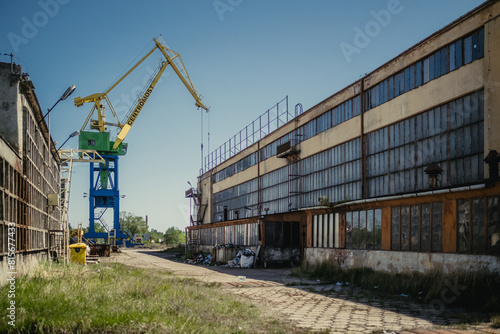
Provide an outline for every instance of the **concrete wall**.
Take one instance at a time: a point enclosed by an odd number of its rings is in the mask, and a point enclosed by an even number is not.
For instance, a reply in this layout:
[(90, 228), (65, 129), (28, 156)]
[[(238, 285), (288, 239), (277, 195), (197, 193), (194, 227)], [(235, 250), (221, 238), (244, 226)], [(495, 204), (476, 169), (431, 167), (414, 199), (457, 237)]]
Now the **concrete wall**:
[(274, 248), (266, 247), (262, 249), (260, 258), (263, 263), (265, 267), (270, 266), (289, 266), (293, 264), (300, 264), (301, 260), (300, 248)]
[[(198, 187), (199, 200), (201, 201), (200, 204), (205, 207), (205, 210), (203, 218), (202, 224), (207, 224), (211, 222), (212, 206), (212, 193), (213, 195), (212, 187), (212, 183), (213, 177), (211, 173), (206, 174), (199, 177), (197, 188)], [(197, 219), (201, 219), (201, 217), (197, 217)]]
[(48, 254), (45, 250), (44, 252), (37, 252), (25, 254), (17, 253), (15, 257), (16, 264), (14, 274), (13, 271), (9, 269), (6, 256), (4, 261), (0, 261), (0, 273), (2, 273), (0, 276), (0, 286), (1, 286), (7, 283), (7, 279), (11, 278), (13, 274), (16, 278), (17, 277), (28, 274), (31, 271), (37, 268), (41, 262), (48, 260)]
[(438, 253), (401, 252), (395, 251), (361, 250), (336, 249), (321, 248), (306, 248), (305, 253), (304, 264), (309, 265), (314, 265), (323, 262), (333, 262), (338, 264), (343, 268), (352, 268), (367, 267), (379, 271), (384, 271), (395, 274), (397, 273), (418, 272), (425, 273), (433, 270), (437, 270), (447, 273), (451, 272), (457, 268), (465, 270), (475, 270), (486, 269), (491, 272), (498, 271), (500, 267), (500, 258), (495, 256), (462, 254)]
[[(494, 18), (485, 25), (485, 65), (482, 73), (485, 79), (485, 110), (484, 131), (485, 135), (484, 142), (486, 156), (490, 150), (496, 150), (500, 153), (500, 133), (499, 129), (500, 123), (500, 113), (498, 109), (500, 105), (500, 18), (496, 14)], [(485, 177), (489, 176), (488, 168), (485, 167)], [(500, 2), (495, 6), (499, 8), (496, 13), (500, 12)]]
[(21, 139), (20, 134), (22, 130), (22, 113), (19, 112), (20, 99), (19, 90), (19, 79), (22, 73), (22, 72), (19, 66), (15, 66), (11, 67), (12, 64), (0, 63), (0, 85), (2, 94), (0, 94), (0, 114), (2, 118), (0, 124), (0, 134), (10, 146), (14, 149), (17, 154), (20, 150)]

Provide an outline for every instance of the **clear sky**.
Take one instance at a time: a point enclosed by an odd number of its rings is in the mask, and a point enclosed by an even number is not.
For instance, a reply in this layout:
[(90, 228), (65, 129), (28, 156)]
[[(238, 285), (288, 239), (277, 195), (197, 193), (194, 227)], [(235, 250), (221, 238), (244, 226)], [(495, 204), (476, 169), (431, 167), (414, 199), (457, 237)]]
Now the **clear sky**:
[[(211, 109), (210, 114), (201, 114), (187, 90), (171, 69), (167, 69), (126, 139), (129, 145), (128, 154), (120, 159), (120, 193), (127, 196), (121, 200), (121, 210), (140, 216), (148, 216), (150, 226), (163, 232), (172, 225), (182, 229), (189, 225), (189, 201), (183, 197), (189, 181), (195, 185), (201, 165), (202, 117), (205, 154), (222, 144), (287, 95), (291, 112), (299, 102), (306, 110), (368, 73), (480, 4), (484, 0), (365, 0), (353, 1), (319, 0), (306, 1), (290, 0), (146, 0), (142, 1), (122, 0), (81, 1), (73, 0), (1, 0), (0, 23), (0, 54), (13, 53), (15, 62), (31, 75), (43, 111), (49, 109), (70, 85), (76, 85), (76, 91), (69, 99), (58, 104), (51, 113), (50, 124), (53, 140), (62, 143), (72, 132), (81, 128), (91, 108), (90, 103), (78, 108), (73, 105), (73, 98), (105, 91), (121, 73), (153, 47), (152, 39), (160, 34), (171, 49), (180, 53), (193, 82)], [(88, 225), (88, 199), (82, 196), (89, 188), (89, 165), (79, 163), (74, 169), (70, 208), (70, 223)], [(108, 94), (120, 117), (124, 117), (128, 99), (143, 83), (160, 58), (155, 55), (128, 80)], [(65, 148), (78, 148), (77, 137), (66, 143)], [(8, 62), (11, 58), (1, 55), (0, 61)], [(210, 131), (210, 144), (206, 141)]]

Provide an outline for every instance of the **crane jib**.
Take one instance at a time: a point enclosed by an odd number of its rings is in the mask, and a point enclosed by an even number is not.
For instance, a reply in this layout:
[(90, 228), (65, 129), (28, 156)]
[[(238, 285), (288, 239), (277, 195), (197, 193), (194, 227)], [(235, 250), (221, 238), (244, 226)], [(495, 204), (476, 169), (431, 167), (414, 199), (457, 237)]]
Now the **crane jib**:
[(136, 107), (132, 113), (127, 121), (128, 125), (132, 126), (143, 107), (150, 95), (154, 88), (154, 87), (155, 86), (151, 85), (150, 86), (146, 91)]

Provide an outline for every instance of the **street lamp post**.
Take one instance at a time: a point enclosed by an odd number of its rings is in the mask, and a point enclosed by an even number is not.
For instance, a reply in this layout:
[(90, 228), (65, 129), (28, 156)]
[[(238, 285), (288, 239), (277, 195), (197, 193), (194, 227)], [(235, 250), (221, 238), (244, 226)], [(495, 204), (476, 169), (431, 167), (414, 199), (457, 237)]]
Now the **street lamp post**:
[(187, 181), (187, 182), (191, 188), (191, 192), (189, 208), (189, 218), (190, 226), (191, 226), (193, 221), (192, 218), (192, 201), (193, 191), (193, 187), (191, 183), (189, 182), (191, 181)]
[[(57, 101), (51, 108), (49, 108), (47, 112), (38, 123), (38, 127), (42, 121), (47, 117), (52, 110), (59, 102), (64, 100), (68, 98), (74, 91), (77, 88), (75, 87), (77, 86), (73, 85), (69, 87), (68, 88)], [(49, 118), (49, 125), (50, 123), (50, 116)], [(49, 133), (50, 131), (50, 124), (49, 126)]]
[(59, 148), (58, 151), (64, 146), (69, 139), (74, 137), (80, 134), (80, 131), (78, 130), (74, 132), (69, 135), (69, 136), (63, 143)]

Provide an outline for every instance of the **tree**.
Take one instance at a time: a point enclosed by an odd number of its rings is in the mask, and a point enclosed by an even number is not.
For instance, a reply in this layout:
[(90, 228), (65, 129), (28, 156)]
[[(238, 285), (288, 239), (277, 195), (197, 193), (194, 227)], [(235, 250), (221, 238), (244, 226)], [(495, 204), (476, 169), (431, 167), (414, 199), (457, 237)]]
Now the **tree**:
[(151, 229), (150, 234), (151, 232), (151, 240), (154, 240), (154, 242), (159, 242), (160, 239), (164, 240), (164, 235), (160, 232), (159, 232), (155, 229)]
[[(107, 232), (101, 223), (96, 221), (94, 224), (94, 231), (97, 232)], [(87, 227), (83, 228), (84, 233), (88, 233), (90, 229), (90, 226), (85, 226)]]
[(179, 229), (176, 227), (171, 227), (166, 230), (165, 235), (165, 243), (168, 244), (173, 245), (177, 245), (182, 243), (185, 242), (185, 236), (183, 232)]
[(120, 224), (122, 232), (128, 231), (131, 237), (136, 234), (148, 233), (148, 228), (147, 223), (143, 217), (133, 215), (133, 214), (129, 213), (122, 211), (124, 212), (120, 212)]

